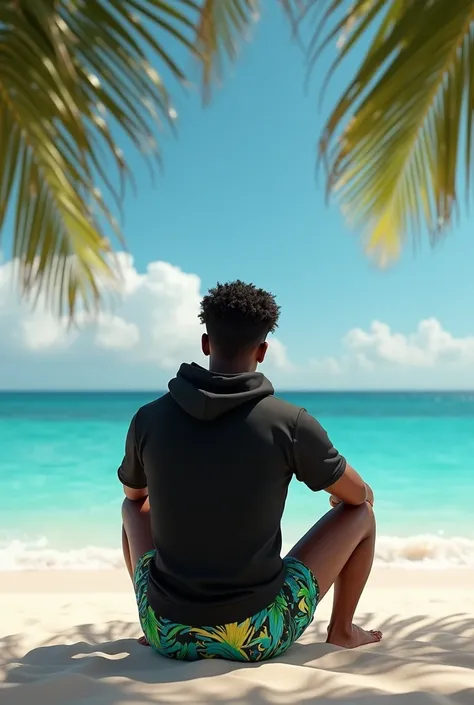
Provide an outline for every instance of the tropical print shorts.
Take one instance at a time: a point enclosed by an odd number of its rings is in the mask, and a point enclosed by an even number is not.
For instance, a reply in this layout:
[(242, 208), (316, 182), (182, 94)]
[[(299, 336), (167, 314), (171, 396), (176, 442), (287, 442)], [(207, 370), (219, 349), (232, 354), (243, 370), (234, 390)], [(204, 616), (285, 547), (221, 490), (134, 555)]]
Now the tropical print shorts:
[(180, 624), (158, 616), (148, 604), (147, 593), (149, 567), (156, 551), (149, 551), (139, 559), (135, 572), (134, 581), (141, 626), (150, 645), (161, 655), (175, 659), (193, 661), (201, 659), (218, 658), (235, 661), (261, 661), (281, 655), (300, 637), (312, 621), (319, 597), (319, 589), (317, 581), (309, 568), (297, 559), (290, 557), (283, 559), (287, 572), (285, 582), (273, 603), (253, 616), (241, 622), (214, 626), (196, 626)]

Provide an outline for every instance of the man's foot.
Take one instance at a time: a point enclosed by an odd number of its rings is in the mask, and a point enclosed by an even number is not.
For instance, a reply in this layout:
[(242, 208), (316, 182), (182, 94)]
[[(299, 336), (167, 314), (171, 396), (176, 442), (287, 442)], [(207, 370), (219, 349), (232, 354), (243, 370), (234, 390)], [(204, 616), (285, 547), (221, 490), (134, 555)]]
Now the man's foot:
[(146, 646), (150, 646), (150, 645), (146, 637), (144, 635), (137, 640), (140, 645)]
[(382, 640), (383, 636), (382, 632), (377, 630), (365, 630), (355, 625), (352, 625), (349, 631), (336, 630), (335, 628), (328, 628), (328, 634), (327, 643), (333, 644), (345, 648), (356, 648), (361, 646), (379, 642)]

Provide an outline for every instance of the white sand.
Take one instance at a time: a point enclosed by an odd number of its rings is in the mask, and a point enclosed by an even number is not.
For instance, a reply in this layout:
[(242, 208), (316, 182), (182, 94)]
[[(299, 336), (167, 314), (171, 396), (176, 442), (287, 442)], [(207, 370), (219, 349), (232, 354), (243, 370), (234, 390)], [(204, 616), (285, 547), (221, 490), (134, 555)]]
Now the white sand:
[(139, 633), (132, 592), (124, 572), (14, 573), (0, 575), (0, 705), (134, 705), (163, 704), (256, 705), (302, 703), (361, 705), (474, 705), (474, 570), (432, 571), (392, 569), (376, 569), (359, 609), (358, 620), (363, 626), (381, 628), (385, 635), (384, 642), (355, 651), (345, 651), (322, 643), (331, 601), (325, 600), (318, 609), (314, 626), (283, 658), (261, 665), (243, 665), (218, 661), (185, 664), (169, 661), (138, 645), (135, 640)]

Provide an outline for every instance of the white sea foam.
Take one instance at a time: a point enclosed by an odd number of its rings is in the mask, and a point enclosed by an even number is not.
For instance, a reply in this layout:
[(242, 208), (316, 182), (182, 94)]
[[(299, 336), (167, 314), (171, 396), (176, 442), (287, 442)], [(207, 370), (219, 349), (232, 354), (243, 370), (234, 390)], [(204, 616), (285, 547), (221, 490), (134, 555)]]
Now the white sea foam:
[[(123, 566), (122, 550), (92, 546), (67, 550), (61, 550), (50, 547), (46, 539), (42, 538), (32, 542), (15, 540), (7, 544), (0, 544), (0, 571), (45, 570), (98, 570), (119, 568)], [(420, 568), (474, 567), (474, 539), (460, 537), (452, 538), (427, 534), (405, 538), (382, 536), (377, 539), (376, 554), (376, 564), (387, 565)], [(285, 544), (284, 551), (289, 548)]]
[(474, 567), (474, 539), (463, 537), (448, 538), (440, 535), (425, 534), (405, 538), (381, 536), (377, 539), (376, 550), (376, 559), (377, 563), (400, 565), (412, 565), (416, 567), (423, 565), (437, 567), (467, 566)]
[(59, 550), (49, 546), (47, 539), (42, 538), (32, 542), (27, 542), (15, 540), (5, 545), (0, 545), (0, 571), (45, 570), (97, 570), (118, 568), (123, 566), (122, 550), (92, 546), (67, 550)]

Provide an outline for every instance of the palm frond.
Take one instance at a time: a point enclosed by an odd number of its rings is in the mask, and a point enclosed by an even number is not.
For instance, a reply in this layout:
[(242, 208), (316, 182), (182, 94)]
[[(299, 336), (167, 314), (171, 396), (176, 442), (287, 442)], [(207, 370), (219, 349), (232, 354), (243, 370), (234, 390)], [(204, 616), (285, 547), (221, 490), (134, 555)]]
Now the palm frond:
[(171, 76), (180, 82), (185, 80), (184, 72), (166, 48), (172, 39), (195, 55), (194, 38), (200, 7), (194, 0), (181, 0), (173, 3), (157, 0), (18, 0), (0, 5), (0, 233), (4, 230), (7, 213), (14, 212), (13, 256), (18, 259), (22, 292), (26, 294), (46, 294), (59, 313), (66, 311), (73, 316), (79, 302), (89, 308), (100, 300), (99, 282), (116, 275), (107, 234), (121, 235), (117, 223), (99, 186), (120, 205), (125, 182), (131, 175), (115, 135), (124, 134), (146, 155), (159, 156), (155, 138), (157, 123), (172, 125), (175, 117), (167, 90), (151, 61), (156, 58)]
[(259, 0), (203, 0), (196, 35), (196, 45), (202, 61), (202, 80), (204, 101), (209, 101), (211, 85), (214, 79), (221, 81), (225, 60), (235, 61), (241, 39), (246, 37), (252, 25), (258, 18)]
[(307, 0), (307, 12), (314, 10), (318, 31), (310, 47), (310, 65), (325, 47), (339, 37), (339, 53), (329, 73), (349, 57), (355, 45), (369, 34), (373, 37), (361, 63), (327, 121), (320, 144), (320, 153), (328, 169), (328, 191), (335, 193), (352, 225), (366, 232), (368, 249), (382, 264), (397, 256), (407, 236), (419, 237), (426, 230), (434, 242), (449, 230), (457, 214), (460, 149), (465, 147), (466, 184), (469, 190), (473, 161), (474, 61), (474, 0), (354, 0), (350, 8), (345, 0)]

